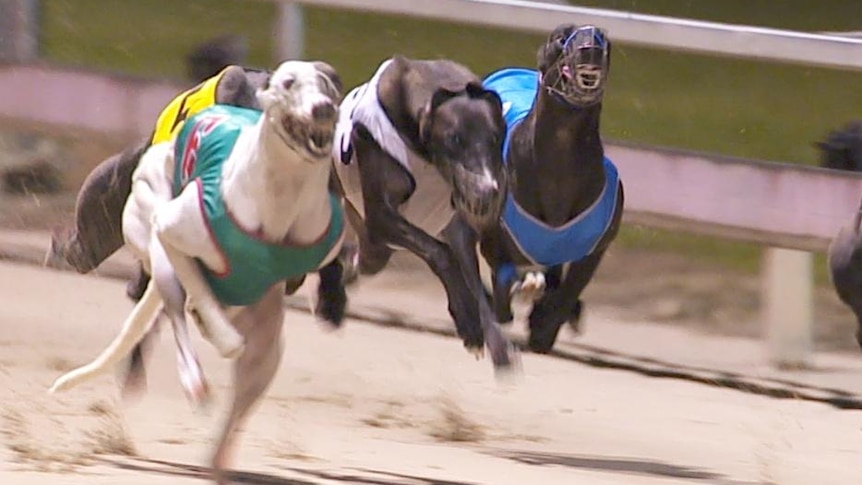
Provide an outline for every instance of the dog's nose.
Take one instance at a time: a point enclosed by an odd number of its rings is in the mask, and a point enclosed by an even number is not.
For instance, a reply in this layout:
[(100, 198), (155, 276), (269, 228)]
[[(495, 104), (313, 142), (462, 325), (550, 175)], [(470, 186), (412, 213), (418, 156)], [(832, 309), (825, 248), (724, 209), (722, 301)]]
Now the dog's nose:
[(312, 109), (312, 115), (313, 119), (317, 122), (328, 122), (334, 120), (336, 116), (336, 108), (334, 104), (330, 102), (325, 102), (315, 105)]

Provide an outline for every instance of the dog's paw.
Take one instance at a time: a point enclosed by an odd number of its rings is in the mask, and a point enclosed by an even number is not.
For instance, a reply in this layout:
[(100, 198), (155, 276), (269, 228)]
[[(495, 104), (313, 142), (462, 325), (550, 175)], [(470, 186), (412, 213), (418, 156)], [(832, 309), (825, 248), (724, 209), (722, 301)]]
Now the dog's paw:
[(485, 355), (485, 351), (484, 347), (480, 347), (466, 346), (466, 350), (478, 361), (484, 359)]
[(179, 370), (179, 374), (182, 387), (187, 399), (197, 410), (206, 410), (211, 403), (211, 395), (209, 386), (196, 360), (193, 366), (186, 366), (180, 365)]
[(358, 245), (354, 244), (345, 244), (339, 256), (342, 266), (342, 284), (348, 286), (357, 283), (359, 278), (360, 255)]
[(513, 284), (510, 291), (513, 298), (527, 302), (533, 302), (539, 299), (542, 295), (546, 287), (546, 282), (544, 274), (540, 272), (527, 272), (521, 280)]

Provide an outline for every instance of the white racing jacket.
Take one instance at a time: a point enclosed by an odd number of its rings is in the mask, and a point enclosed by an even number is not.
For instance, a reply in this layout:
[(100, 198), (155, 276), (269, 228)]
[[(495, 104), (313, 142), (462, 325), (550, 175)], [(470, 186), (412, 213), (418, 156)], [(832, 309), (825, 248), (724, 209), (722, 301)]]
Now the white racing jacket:
[(452, 194), (450, 186), (431, 163), (411, 150), (384, 111), (378, 98), (377, 87), (382, 74), (392, 59), (384, 61), (372, 78), (366, 83), (352, 90), (342, 101), (333, 146), (334, 169), (345, 192), (345, 196), (362, 217), (366, 218), (362, 195), (359, 170), (354, 151), (351, 145), (351, 135), (354, 124), (361, 124), (368, 129), (377, 143), (391, 156), (400, 163), (411, 176), (414, 182), (415, 190), (407, 200), (397, 208), (399, 213), (408, 221), (436, 238), (451, 220), (454, 214), (451, 199)]

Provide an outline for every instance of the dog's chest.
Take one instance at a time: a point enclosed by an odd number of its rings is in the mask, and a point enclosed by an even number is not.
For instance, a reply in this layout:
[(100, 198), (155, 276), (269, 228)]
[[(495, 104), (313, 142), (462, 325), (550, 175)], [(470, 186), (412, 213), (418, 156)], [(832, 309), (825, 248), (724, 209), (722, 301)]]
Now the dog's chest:
[[(204, 274), (215, 296), (222, 304), (242, 306), (255, 302), (274, 284), (281, 280), (293, 278), (317, 269), (341, 237), (343, 223), (339, 203), (331, 195), (328, 200), (331, 217), (329, 226), (321, 238), (311, 244), (297, 245), (282, 242), (274, 243), (266, 240), (253, 228), (246, 228), (239, 221), (236, 211), (248, 210), (241, 204), (229, 207), (224, 198), (223, 184), (230, 182), (222, 177), (225, 162), (235, 155), (234, 150), (242, 150), (243, 144), (237, 144), (243, 128), (253, 125), (260, 116), (259, 112), (218, 107), (191, 117), (178, 135), (175, 156), (177, 161), (174, 171), (176, 193), (188, 184), (197, 183), (199, 210), (212, 242), (222, 256), (227, 268), (220, 274), (216, 274), (203, 264)], [(247, 202), (252, 199), (247, 199), (233, 202)]]
[[(606, 185), (597, 200), (586, 210), (562, 226), (553, 227), (538, 219), (518, 204), (513, 193), (508, 193), (501, 219), (502, 227), (511, 248), (515, 249), (519, 260), (534, 266), (545, 267), (579, 261), (592, 254), (609, 230), (618, 210), (619, 185), (616, 167), (607, 157), (604, 161)], [(508, 159), (510, 142), (515, 128), (527, 117), (532, 109), (540, 81), (538, 71), (516, 68), (506, 68), (491, 74), (484, 81), (485, 87), (496, 92), (503, 102), (503, 112), (507, 127), (507, 133), (504, 145), (504, 160)]]
[(230, 210), (219, 197), (203, 187), (202, 208), (214, 242), (224, 257), (227, 264), (227, 271), (222, 274), (216, 274), (207, 269), (204, 274), (213, 292), (222, 303), (232, 305), (246, 305), (258, 300), (274, 284), (282, 280), (295, 278), (319, 268), (341, 239), (343, 224), (339, 203), (331, 194), (328, 201), (331, 212), (330, 224), (319, 240), (305, 245), (292, 244), (285, 241), (274, 243), (264, 240), (261, 234), (248, 231), (238, 225)]

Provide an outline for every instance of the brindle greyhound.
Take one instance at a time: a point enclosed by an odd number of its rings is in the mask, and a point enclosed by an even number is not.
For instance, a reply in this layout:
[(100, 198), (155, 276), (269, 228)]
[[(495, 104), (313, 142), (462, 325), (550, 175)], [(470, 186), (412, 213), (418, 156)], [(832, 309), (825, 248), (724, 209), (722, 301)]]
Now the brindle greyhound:
[(359, 238), (358, 256), (353, 262), (360, 274), (375, 274), (384, 268), (395, 248), (405, 248), (423, 259), (443, 284), (457, 331), (468, 349), (480, 353), (487, 342), (496, 369), (512, 365), (513, 350), (495, 320), (480, 278), (476, 255), (477, 233), (497, 223), (507, 186), (501, 155), (504, 128), (499, 96), (481, 86), (481, 81), (464, 66), (445, 60), (413, 60), (397, 56), (382, 64), (370, 81), (350, 92), (342, 103), (334, 148), (335, 169), (345, 200), (348, 217)]
[(510, 302), (513, 293), (533, 293), (534, 303), (529, 316), (529, 345), (532, 351), (547, 352), (552, 348), (561, 327), (566, 321), (576, 326), (583, 308), (580, 295), (591, 279), (609, 245), (617, 234), (623, 209), (623, 188), (613, 164), (605, 157), (599, 131), (603, 95), (607, 81), (611, 47), (603, 31), (593, 26), (578, 27), (566, 24), (556, 28), (538, 52), (538, 71), (523, 69), (506, 69), (494, 73), (485, 79), (485, 86), (498, 92), (503, 100), (508, 128), (505, 157), (511, 183), (501, 224), (493, 230), (485, 231), (481, 244), (482, 253), (492, 268), (495, 306), (500, 321), (512, 321)]

